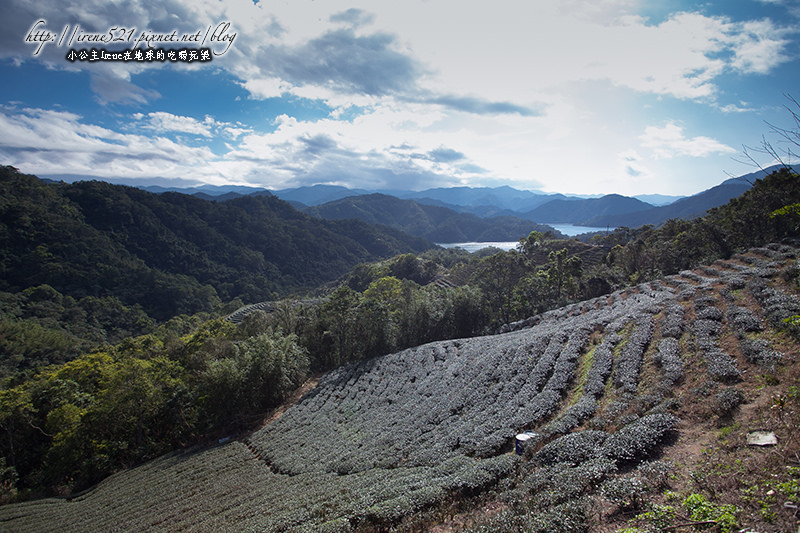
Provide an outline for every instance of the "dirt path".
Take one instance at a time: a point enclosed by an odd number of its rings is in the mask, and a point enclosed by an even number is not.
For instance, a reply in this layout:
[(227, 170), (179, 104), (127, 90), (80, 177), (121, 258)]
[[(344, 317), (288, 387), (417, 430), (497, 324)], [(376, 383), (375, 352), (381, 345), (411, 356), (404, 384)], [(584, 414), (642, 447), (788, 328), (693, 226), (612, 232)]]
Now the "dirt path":
[(284, 412), (298, 401), (308, 392), (315, 388), (324, 374), (320, 373), (309, 378), (280, 406), (273, 410), (271, 414), (266, 418), (259, 428), (260, 429), (277, 420)]

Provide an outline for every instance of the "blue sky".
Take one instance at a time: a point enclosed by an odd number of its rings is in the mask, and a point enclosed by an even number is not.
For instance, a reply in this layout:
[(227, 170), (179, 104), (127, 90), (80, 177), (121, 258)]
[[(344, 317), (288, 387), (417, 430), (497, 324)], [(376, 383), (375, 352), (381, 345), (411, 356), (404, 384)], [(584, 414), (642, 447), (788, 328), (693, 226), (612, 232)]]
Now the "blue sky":
[[(206, 183), (250, 185), (276, 189), (323, 183), (370, 189), (423, 189), (432, 187), (509, 185), (517, 188), (575, 194), (693, 194), (756, 168), (744, 163), (743, 146), (758, 147), (764, 137), (784, 154), (786, 149), (768, 126), (794, 127), (785, 94), (800, 99), (800, 0), (750, 0), (697, 2), (614, 0), (505, 0), (465, 2), (456, 0), (354, 1), (324, 0), (123, 0), (117, 1), (5, 0), (0, 33), (0, 162), (43, 177), (102, 179), (118, 183), (190, 186)], [(90, 34), (124, 36), (114, 49), (129, 46), (141, 33), (167, 35), (218, 34), (205, 44), (216, 54), (211, 62), (187, 64), (84, 63), (67, 61), (68, 46), (57, 37)], [(50, 31), (57, 42), (31, 42), (32, 29)], [(754, 153), (764, 167), (774, 162), (769, 156)], [(91, 47), (73, 40), (73, 49)]]

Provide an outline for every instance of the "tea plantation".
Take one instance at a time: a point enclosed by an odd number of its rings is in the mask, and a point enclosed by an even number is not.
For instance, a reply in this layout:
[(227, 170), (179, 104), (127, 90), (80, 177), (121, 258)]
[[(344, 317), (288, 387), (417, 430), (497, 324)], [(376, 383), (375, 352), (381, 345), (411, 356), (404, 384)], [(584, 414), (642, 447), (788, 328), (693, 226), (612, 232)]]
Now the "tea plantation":
[[(797, 336), (785, 332), (787, 318), (800, 314), (800, 299), (797, 295), (798, 249), (778, 243), (698, 269), (553, 311), (507, 326), (504, 333), (485, 337), (436, 342), (340, 368), (323, 376), (318, 385), (279, 417), (256, 432), (208, 447), (172, 454), (108, 478), (93, 489), (69, 499), (47, 499), (0, 507), (0, 530), (21, 532), (72, 531), (422, 531), (419, 520), (444, 520), (441, 509), (465, 510), (473, 502), (495, 501), (498, 511), (463, 522), (462, 531), (592, 531), (592, 497), (634, 508), (637, 496), (665, 480), (670, 467), (653, 459), (684, 437), (682, 417), (690, 406), (681, 403), (687, 380), (705, 387), (708, 398), (737, 403), (736, 387), (760, 376), (778, 374), (798, 361)], [(515, 434), (531, 432), (524, 455), (515, 455)]]

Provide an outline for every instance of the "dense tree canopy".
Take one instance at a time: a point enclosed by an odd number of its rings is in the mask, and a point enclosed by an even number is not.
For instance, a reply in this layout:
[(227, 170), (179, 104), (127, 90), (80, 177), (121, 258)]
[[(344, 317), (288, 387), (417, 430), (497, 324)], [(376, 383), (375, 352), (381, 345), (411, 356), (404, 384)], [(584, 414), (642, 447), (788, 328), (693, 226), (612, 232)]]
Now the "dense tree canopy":
[(153, 194), (139, 189), (100, 182), (46, 183), (9, 167), (1, 167), (0, 180), (0, 290), (15, 292), (46, 283), (65, 295), (78, 299), (88, 296), (117, 298), (126, 306), (138, 304), (152, 317), (162, 321), (179, 314), (206, 311), (235, 298), (255, 302), (317, 287), (340, 276), (359, 263), (410, 251), (419, 252), (433, 245), (388, 228), (378, 228), (359, 221), (324, 221), (301, 214), (288, 204), (272, 196), (252, 196), (216, 203), (177, 193)]

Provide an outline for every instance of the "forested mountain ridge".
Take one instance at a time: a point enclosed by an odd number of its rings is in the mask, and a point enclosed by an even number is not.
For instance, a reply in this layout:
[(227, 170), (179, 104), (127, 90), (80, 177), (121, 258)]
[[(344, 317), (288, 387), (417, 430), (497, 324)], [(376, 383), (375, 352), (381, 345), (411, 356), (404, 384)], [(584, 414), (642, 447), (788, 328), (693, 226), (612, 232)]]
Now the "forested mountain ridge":
[(750, 188), (753, 184), (747, 179), (742, 177), (727, 180), (719, 185), (691, 196), (680, 199), (668, 205), (652, 207), (628, 213), (612, 213), (597, 215), (586, 221), (588, 225), (637, 227), (646, 224), (659, 225), (670, 219), (692, 219), (702, 216), (708, 209), (723, 205), (731, 199), (739, 196)]
[[(724, 205), (730, 200), (738, 197), (750, 189), (755, 182), (782, 168), (782, 165), (776, 165), (763, 170), (728, 179), (718, 185), (690, 196), (679, 199), (667, 205), (651, 207), (645, 209), (627, 213), (613, 213), (599, 214), (585, 221), (586, 225), (602, 227), (607, 226), (617, 227), (621, 226), (638, 227), (646, 224), (659, 226), (672, 219), (691, 220), (702, 216), (710, 209)], [(793, 167), (787, 166), (788, 170), (798, 170), (798, 165)]]
[(611, 193), (600, 198), (582, 199), (558, 199), (550, 201), (521, 215), (530, 220), (545, 221), (549, 223), (565, 223), (583, 226), (593, 226), (592, 220), (609, 214), (620, 215), (646, 210), (653, 206), (637, 199)]
[(446, 243), (475, 241), (480, 242), (503, 241), (515, 241), (533, 231), (555, 231), (550, 227), (520, 218), (507, 216), (501, 217), (482, 218), (472, 214), (457, 212), (445, 207), (422, 204), (416, 201), (399, 199), (392, 196), (377, 193), (365, 195), (352, 196), (304, 209), (307, 214), (330, 220), (335, 220), (355, 218), (374, 224), (386, 225), (435, 242)]
[[(318, 185), (271, 191), (242, 187), (230, 187), (231, 191), (223, 194), (229, 188), (187, 188), (175, 190), (209, 200), (223, 201), (249, 194), (273, 194), (288, 201), (302, 211), (313, 212), (318, 209), (328, 212), (331, 218), (344, 218), (343, 203), (355, 197), (373, 198), (377, 195), (387, 195), (402, 200), (412, 200), (418, 204), (445, 208), (464, 214), (468, 213), (483, 218), (514, 217), (544, 224), (569, 224), (598, 227), (638, 227), (646, 224), (659, 225), (671, 219), (692, 219), (702, 216), (708, 209), (720, 206), (749, 189), (755, 181), (780, 168), (776, 165), (762, 170), (726, 180), (718, 185), (687, 197), (672, 197), (656, 194), (631, 197), (614, 194), (588, 198), (520, 190), (509, 187), (460, 187), (428, 189), (423, 191), (350, 189), (340, 186)], [(375, 214), (353, 212), (353, 218), (374, 218)], [(154, 192), (164, 192), (171, 189), (149, 186), (144, 189)], [(431, 239), (440, 242), (454, 242), (459, 240), (445, 241), (435, 234)], [(500, 231), (495, 223), (493, 233)], [(394, 222), (395, 228), (402, 225)], [(646, 203), (652, 197), (653, 203)]]
[(0, 270), (3, 274), (0, 290), (14, 292), (45, 283), (68, 296), (114, 296), (127, 305), (140, 304), (152, 317), (162, 320), (178, 314), (211, 309), (216, 304), (238, 298), (247, 301), (259, 301), (314, 287), (343, 275), (356, 264), (411, 251), (420, 252), (432, 244), (389, 228), (378, 228), (359, 221), (324, 221), (302, 214), (283, 201), (271, 196), (249, 196), (216, 203), (177, 193), (153, 194), (139, 189), (96, 181), (46, 184), (11, 167), (0, 168)]

